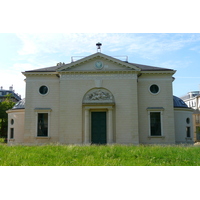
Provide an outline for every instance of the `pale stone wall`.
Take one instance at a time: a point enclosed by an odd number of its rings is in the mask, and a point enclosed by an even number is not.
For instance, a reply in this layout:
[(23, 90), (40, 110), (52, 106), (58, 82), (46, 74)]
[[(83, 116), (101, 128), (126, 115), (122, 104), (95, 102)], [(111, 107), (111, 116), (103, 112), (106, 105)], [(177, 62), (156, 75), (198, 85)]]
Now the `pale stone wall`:
[[(193, 113), (192, 109), (179, 108), (175, 108), (174, 110), (175, 116), (175, 124), (176, 142), (179, 143), (193, 143), (194, 141), (193, 121), (192, 115)], [(186, 129), (186, 127), (190, 127), (191, 138), (187, 138)], [(189, 123), (187, 122), (187, 118), (189, 118)]]
[[(24, 131), (24, 118), (25, 110), (23, 109), (18, 109), (14, 110), (9, 110), (7, 111), (8, 115), (8, 141), (7, 139), (8, 145), (17, 144), (21, 144), (23, 143)], [(12, 139), (10, 138), (11, 134), (11, 133), (10, 129), (13, 128), (14, 130), (14, 138)], [(11, 125), (11, 121), (13, 118), (14, 123), (12, 124)]]
[(139, 140), (138, 133), (138, 114), (137, 116), (138, 111), (137, 90), (137, 81), (136, 76), (134, 79), (106, 80), (104, 82), (104, 86), (111, 91), (115, 98), (115, 124), (114, 124), (116, 132), (115, 131), (116, 143), (127, 144), (138, 144)]
[[(172, 89), (172, 79), (171, 74), (142, 74), (142, 75), (138, 80), (138, 87), (139, 121), (139, 133), (140, 143), (147, 144), (155, 143), (164, 144), (171, 144), (175, 143), (174, 120), (173, 100)], [(163, 137), (149, 137), (149, 129), (150, 129), (149, 125), (149, 121), (147, 108), (150, 108), (148, 107), (152, 107), (154, 108), (159, 107), (164, 109), (162, 112), (163, 135)], [(152, 94), (149, 90), (149, 89), (152, 84), (155, 84), (159, 86), (160, 90), (158, 94)]]
[[(133, 144), (138, 144), (138, 120), (137, 115), (138, 111), (137, 102), (137, 81), (136, 76), (128, 79), (124, 78), (125, 79), (112, 78), (112, 77), (105, 79), (102, 78), (101, 83), (98, 87), (96, 87), (96, 79), (88, 74), (87, 80), (85, 77), (81, 80), (77, 77), (72, 80), (72, 79), (67, 76), (61, 77), (60, 86), (60, 138), (59, 142), (64, 143), (72, 143), (79, 144), (83, 143), (84, 127), (84, 115), (82, 101), (85, 94), (90, 90), (94, 88), (100, 88), (104, 88), (110, 91), (113, 95), (115, 100), (115, 104), (113, 114), (113, 128), (114, 140), (116, 143)], [(98, 109), (104, 109), (104, 105), (100, 105)]]
[[(57, 142), (59, 137), (59, 94), (60, 96), (59, 89), (59, 79), (57, 76), (53, 75), (35, 75), (31, 76), (27, 76), (26, 81), (26, 102), (25, 123), (25, 127), (24, 142), (25, 144), (34, 143), (50, 143)], [(50, 114), (50, 129), (49, 138), (41, 139), (42, 138), (37, 138), (37, 113), (34, 108), (51, 108), (52, 110)], [(42, 95), (39, 93), (39, 89), (42, 85), (46, 85), (48, 87), (49, 91), (46, 95)]]

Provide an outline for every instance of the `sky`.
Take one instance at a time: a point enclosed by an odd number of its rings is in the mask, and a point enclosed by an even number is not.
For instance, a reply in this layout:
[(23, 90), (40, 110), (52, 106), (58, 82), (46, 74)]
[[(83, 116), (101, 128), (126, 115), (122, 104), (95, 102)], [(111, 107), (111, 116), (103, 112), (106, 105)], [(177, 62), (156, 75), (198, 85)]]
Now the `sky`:
[[(0, 33), (0, 86), (7, 90), (12, 85), (13, 85), (15, 92), (25, 97), (25, 77), (21, 72), (34, 69), (54, 66), (59, 62), (71, 63), (71, 56), (88, 56), (96, 52), (96, 43), (101, 41), (102, 45), (101, 52), (110, 56), (128, 56), (128, 61), (135, 63), (148, 65), (152, 66), (168, 68), (176, 70), (174, 75), (175, 79), (173, 83), (173, 94), (180, 97), (191, 91), (200, 90), (200, 33)], [(123, 57), (118, 58), (123, 59)]]

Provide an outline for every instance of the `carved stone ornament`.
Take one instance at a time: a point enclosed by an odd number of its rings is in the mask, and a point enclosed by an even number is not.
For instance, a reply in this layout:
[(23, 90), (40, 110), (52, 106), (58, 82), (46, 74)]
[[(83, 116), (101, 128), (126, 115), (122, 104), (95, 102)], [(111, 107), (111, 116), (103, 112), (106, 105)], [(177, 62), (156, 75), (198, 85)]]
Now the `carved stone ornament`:
[(93, 89), (84, 96), (83, 103), (112, 103), (114, 102), (114, 98), (112, 94), (108, 91), (104, 89)]

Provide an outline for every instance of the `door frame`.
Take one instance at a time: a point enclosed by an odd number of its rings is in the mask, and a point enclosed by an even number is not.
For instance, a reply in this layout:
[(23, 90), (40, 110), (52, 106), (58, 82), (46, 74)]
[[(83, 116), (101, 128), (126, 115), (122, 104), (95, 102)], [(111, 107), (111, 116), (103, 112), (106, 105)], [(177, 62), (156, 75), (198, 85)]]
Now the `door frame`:
[(89, 144), (90, 146), (91, 142), (91, 113), (94, 112), (106, 112), (106, 138), (107, 144), (113, 144), (114, 142), (113, 124), (113, 107), (112, 105), (110, 106), (84, 106), (83, 109), (83, 143), (87, 145)]

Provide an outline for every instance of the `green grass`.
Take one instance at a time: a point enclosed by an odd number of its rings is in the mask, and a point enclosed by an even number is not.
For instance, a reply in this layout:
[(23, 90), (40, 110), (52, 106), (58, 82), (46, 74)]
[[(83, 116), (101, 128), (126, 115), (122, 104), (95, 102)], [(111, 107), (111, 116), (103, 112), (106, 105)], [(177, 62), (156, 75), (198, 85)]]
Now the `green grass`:
[(62, 145), (55, 145), (33, 146), (14, 146), (0, 145), (0, 166), (200, 166), (200, 147), (188, 146), (123, 146), (125, 145), (97, 146), (94, 145), (90, 146)]

